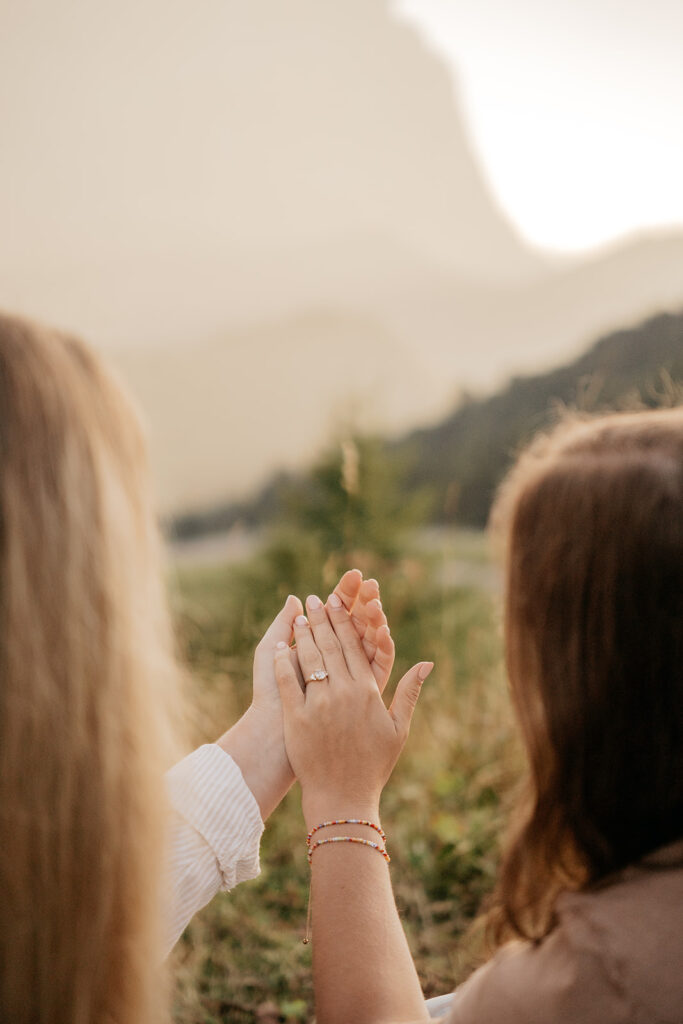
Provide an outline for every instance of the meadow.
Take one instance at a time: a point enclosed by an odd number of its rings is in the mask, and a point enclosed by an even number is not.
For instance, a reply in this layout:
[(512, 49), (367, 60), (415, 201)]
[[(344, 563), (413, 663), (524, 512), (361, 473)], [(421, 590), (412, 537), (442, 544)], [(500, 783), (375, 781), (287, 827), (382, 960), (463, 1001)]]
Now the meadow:
[[(394, 681), (416, 660), (432, 658), (437, 666), (424, 688), (406, 749), (383, 795), (382, 818), (392, 859), (391, 870), (397, 901), (426, 996), (447, 992), (465, 976), (480, 953), (480, 935), (473, 923), (493, 882), (508, 808), (521, 765), (502, 668), (498, 593), (491, 577), (485, 541), (477, 534), (452, 532), (441, 538), (420, 530), (424, 496), (400, 497), (371, 444), (356, 442), (350, 469), (348, 444), (333, 451), (320, 463), (309, 500), (283, 512), (281, 524), (249, 560), (238, 565), (185, 568), (173, 575), (172, 592), (182, 655), (191, 672), (194, 741), (214, 740), (249, 704), (252, 649), (288, 593), (327, 595), (343, 570), (355, 566), (381, 582), (383, 602), (398, 649)], [(228, 1021), (267, 1024), (313, 1020), (310, 946), (303, 946), (308, 892), (305, 832), (296, 785), (268, 822), (261, 847), (262, 876), (218, 897), (191, 922), (173, 953), (174, 1017), (177, 1024), (216, 1024)]]

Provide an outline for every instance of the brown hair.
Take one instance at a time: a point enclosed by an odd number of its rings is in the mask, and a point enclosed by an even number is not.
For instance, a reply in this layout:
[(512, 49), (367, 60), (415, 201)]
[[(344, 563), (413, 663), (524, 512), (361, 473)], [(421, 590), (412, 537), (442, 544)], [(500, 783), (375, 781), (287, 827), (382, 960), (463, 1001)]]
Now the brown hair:
[(157, 559), (157, 532), (148, 491), (145, 449), (135, 415), (118, 387), (82, 343), (18, 319), (0, 316), (0, 893), (0, 1018), (18, 1024), (92, 1024), (96, 1021), (150, 1024), (165, 1015), (159, 925), (164, 803), (161, 772), (170, 759), (173, 729), (170, 714), (176, 681), (163, 590)]
[(494, 945), (511, 936), (540, 939), (554, 927), (556, 898), (564, 890), (590, 887), (683, 834), (683, 408), (663, 411), (610, 415), (592, 421), (566, 422), (549, 437), (538, 439), (520, 459), (501, 489), (493, 514), (494, 528), (502, 530), (506, 545), (506, 661), (513, 699), (529, 759), (529, 781), (503, 861), (488, 923)]

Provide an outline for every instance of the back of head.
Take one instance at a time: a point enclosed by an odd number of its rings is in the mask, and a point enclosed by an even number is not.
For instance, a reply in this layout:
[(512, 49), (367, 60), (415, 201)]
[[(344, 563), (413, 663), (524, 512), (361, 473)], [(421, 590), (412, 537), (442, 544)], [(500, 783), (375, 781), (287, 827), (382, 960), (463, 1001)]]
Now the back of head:
[(595, 420), (564, 423), (552, 436), (537, 440), (519, 461), (500, 490), (493, 522), (504, 534), (506, 545), (506, 657), (513, 698), (530, 761), (530, 789), (504, 860), (492, 916), (493, 933), (498, 941), (512, 932), (529, 938), (545, 934), (553, 925), (555, 900), (561, 889), (588, 887), (683, 834), (683, 409), (606, 416)]
[(163, 1001), (159, 973), (159, 878), (163, 821), (162, 764), (170, 734), (167, 706), (174, 684), (164, 600), (157, 561), (155, 524), (149, 499), (144, 447), (135, 417), (120, 390), (84, 345), (45, 329), (5, 316), (0, 317), (0, 892), (0, 1019), (14, 1022), (89, 1024), (101, 1020), (148, 1024), (158, 1018)]

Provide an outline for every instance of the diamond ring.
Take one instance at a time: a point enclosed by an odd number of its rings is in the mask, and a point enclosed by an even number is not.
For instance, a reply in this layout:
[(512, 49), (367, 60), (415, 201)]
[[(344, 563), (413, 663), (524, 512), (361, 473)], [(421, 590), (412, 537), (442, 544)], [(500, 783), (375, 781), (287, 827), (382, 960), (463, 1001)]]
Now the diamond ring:
[(324, 670), (313, 672), (313, 673), (305, 679), (305, 683), (309, 683), (313, 681), (321, 681), (328, 678), (328, 673)]

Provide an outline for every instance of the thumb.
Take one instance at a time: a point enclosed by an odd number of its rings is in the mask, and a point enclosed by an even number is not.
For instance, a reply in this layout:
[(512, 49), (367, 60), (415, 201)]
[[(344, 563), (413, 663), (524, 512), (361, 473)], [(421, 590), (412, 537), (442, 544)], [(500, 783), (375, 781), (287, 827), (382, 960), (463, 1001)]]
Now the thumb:
[(295, 595), (289, 595), (284, 605), (267, 630), (258, 646), (272, 650), (278, 642), (289, 643), (292, 636), (294, 619), (304, 611), (300, 600)]
[(401, 679), (398, 684), (389, 710), (395, 724), (397, 731), (403, 738), (407, 736), (415, 708), (420, 695), (422, 684), (434, 667), (434, 662), (421, 662), (410, 669)]
[(283, 707), (285, 713), (292, 711), (300, 704), (304, 703), (304, 695), (290, 657), (290, 650), (288, 644), (280, 640), (276, 645), (274, 655), (274, 671)]

